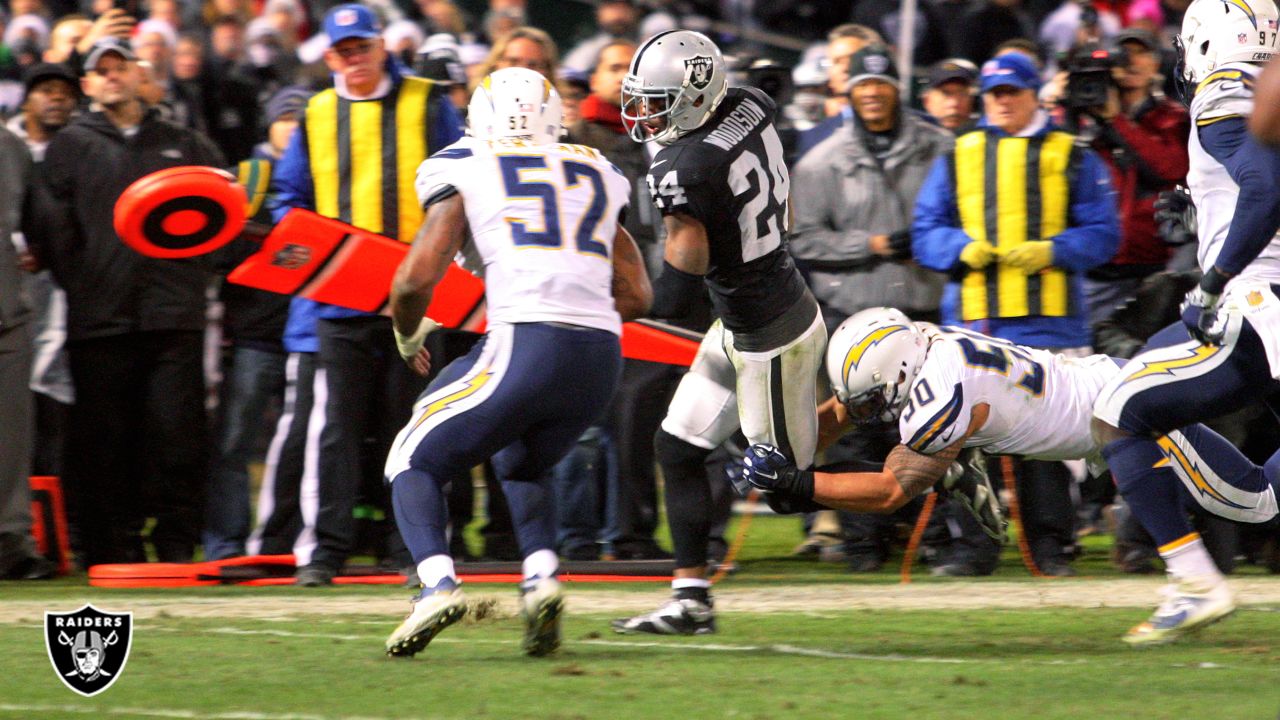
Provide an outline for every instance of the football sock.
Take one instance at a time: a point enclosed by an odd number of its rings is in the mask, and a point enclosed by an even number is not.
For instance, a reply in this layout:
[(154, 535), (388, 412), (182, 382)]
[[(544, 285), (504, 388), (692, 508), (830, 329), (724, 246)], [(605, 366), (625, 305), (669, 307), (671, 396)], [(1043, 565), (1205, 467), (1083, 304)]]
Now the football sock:
[(455, 585), (458, 583), (453, 560), (449, 555), (441, 554), (429, 557), (421, 561), (417, 567), (419, 579), (422, 585), (427, 588), (435, 587), (445, 578), (451, 579)]
[(1169, 460), (1156, 442), (1148, 438), (1126, 437), (1107, 444), (1102, 451), (1116, 481), (1117, 488), (1130, 507), (1132, 514), (1151, 535), (1159, 548), (1192, 535), (1193, 531), (1181, 501), (1181, 483), (1170, 466)]
[(1177, 578), (1200, 577), (1208, 577), (1221, 582), (1224, 578), (1212, 559), (1198, 533), (1193, 532), (1184, 537), (1159, 547), (1159, 554), (1164, 561), (1169, 575)]
[(523, 579), (529, 580), (554, 577), (558, 571), (558, 557), (554, 551), (547, 549), (542, 549), (536, 551), (524, 558), (522, 565)]
[(708, 540), (712, 523), (709, 510), (712, 506), (711, 492), (705, 466), (710, 450), (700, 448), (659, 429), (655, 436), (656, 457), (662, 469), (665, 483), (665, 502), (677, 569), (706, 566), (708, 554)]
[(522, 554), (527, 557), (541, 550), (553, 551), (555, 544), (555, 511), (550, 490), (550, 475), (546, 474), (535, 481), (502, 480), (501, 484), (509, 506), (514, 531)]
[[(448, 512), (442, 484), (423, 470), (411, 468), (397, 475), (392, 482), (392, 504), (397, 526), (407, 548), (416, 562), (420, 563), (433, 556), (448, 555), (447, 527), (448, 523)], [(425, 582), (427, 578), (420, 574), (420, 578)]]
[(677, 578), (672, 581), (673, 594), (676, 599), (692, 599), (706, 604), (710, 604), (709, 590), (711, 586), (710, 581), (704, 578)]

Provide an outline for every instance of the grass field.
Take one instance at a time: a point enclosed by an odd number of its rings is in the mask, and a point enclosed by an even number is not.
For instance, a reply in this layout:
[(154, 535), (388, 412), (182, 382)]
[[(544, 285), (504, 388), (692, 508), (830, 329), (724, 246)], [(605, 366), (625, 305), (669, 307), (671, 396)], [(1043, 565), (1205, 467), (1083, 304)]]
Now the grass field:
[[(468, 585), (468, 594), (484, 616), (448, 629), (428, 650), (411, 660), (388, 659), (381, 644), (407, 607), (407, 591), (392, 587), (141, 590), (99, 590), (85, 587), (83, 577), (42, 584), (0, 584), (0, 718), (140, 717), (263, 720), (339, 718), (985, 718), (1276, 719), (1280, 708), (1280, 580), (1246, 567), (1234, 579), (1247, 605), (1231, 619), (1174, 645), (1137, 652), (1118, 642), (1120, 633), (1151, 611), (1161, 579), (1120, 577), (1106, 565), (1104, 539), (1090, 539), (1078, 579), (1030, 579), (1011, 549), (995, 577), (972, 580), (939, 580), (920, 575), (909, 585), (899, 584), (896, 571), (850, 576), (839, 567), (785, 557), (796, 538), (794, 519), (757, 518), (742, 557), (742, 571), (719, 586), (721, 632), (706, 638), (662, 638), (613, 635), (608, 619), (655, 605), (668, 591), (662, 584), (572, 585), (564, 648), (554, 657), (534, 661), (519, 655), (520, 626), (510, 585)], [(64, 689), (45, 656), (42, 610), (69, 611), (88, 601), (105, 610), (136, 612), (129, 664), (114, 687), (87, 700)]]

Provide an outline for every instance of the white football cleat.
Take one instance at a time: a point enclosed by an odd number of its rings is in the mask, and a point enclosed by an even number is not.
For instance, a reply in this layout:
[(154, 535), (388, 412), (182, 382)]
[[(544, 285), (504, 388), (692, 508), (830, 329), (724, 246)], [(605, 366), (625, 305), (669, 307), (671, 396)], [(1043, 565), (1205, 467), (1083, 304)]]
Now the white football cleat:
[(1183, 579), (1165, 586), (1161, 591), (1166, 597), (1150, 618), (1130, 629), (1122, 639), (1131, 646), (1142, 647), (1167, 643), (1209, 625), (1230, 615), (1237, 607), (1235, 598), (1225, 580), (1199, 577)]
[(535, 578), (522, 583), (520, 602), (521, 609), (520, 613), (525, 625), (525, 633), (522, 646), (527, 655), (538, 657), (548, 655), (560, 647), (560, 625), (559, 620), (564, 608), (564, 599), (560, 584), (556, 578)]
[(414, 599), (411, 612), (389, 637), (385, 644), (386, 654), (395, 657), (411, 657), (424, 649), (439, 632), (462, 618), (467, 612), (466, 599), (460, 587), (451, 578), (446, 578), (433, 588), (423, 588)]

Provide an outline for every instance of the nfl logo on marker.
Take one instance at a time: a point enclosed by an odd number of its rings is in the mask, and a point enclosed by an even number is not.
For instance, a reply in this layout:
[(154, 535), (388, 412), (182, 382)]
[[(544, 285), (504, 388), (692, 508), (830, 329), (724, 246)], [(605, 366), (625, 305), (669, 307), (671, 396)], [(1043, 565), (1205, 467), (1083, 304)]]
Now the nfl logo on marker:
[(349, 9), (345, 9), (335, 13), (335, 23), (339, 26), (348, 26), (356, 23), (358, 18), (357, 13), (353, 10)]
[(1248, 38), (1246, 33), (1238, 33), (1238, 43), (1243, 45), (1247, 43)]
[(45, 640), (48, 656), (59, 679), (71, 690), (88, 698), (105, 691), (119, 678), (128, 660), (132, 637), (132, 612), (114, 613), (99, 610), (91, 605), (87, 605), (69, 613), (45, 612)]

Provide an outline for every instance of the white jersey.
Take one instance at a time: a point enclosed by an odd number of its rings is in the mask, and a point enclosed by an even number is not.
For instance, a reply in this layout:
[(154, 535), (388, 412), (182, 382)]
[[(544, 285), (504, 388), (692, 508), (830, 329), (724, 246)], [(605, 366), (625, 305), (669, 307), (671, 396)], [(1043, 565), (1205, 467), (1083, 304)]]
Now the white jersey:
[(974, 405), (987, 404), (990, 409), (986, 424), (966, 441), (965, 447), (977, 447), (990, 454), (1007, 454), (1043, 460), (1087, 459), (1096, 462), (1101, 459), (1089, 432), (1094, 402), (1105, 383), (1120, 370), (1116, 363), (1104, 354), (1075, 358), (1020, 346), (963, 329), (920, 324), (930, 338), (926, 357), (911, 387), (909, 402), (900, 416), (901, 442), (919, 453), (933, 454), (951, 445), (969, 429)]
[[(1211, 267), (1217, 258), (1227, 237), (1235, 211), (1239, 189), (1226, 168), (1203, 148), (1198, 137), (1198, 129), (1232, 117), (1246, 118), (1252, 113), (1254, 102), (1254, 83), (1260, 67), (1247, 63), (1227, 63), (1212, 72), (1197, 86), (1190, 110), (1193, 127), (1189, 140), (1189, 167), (1187, 185), (1196, 208), (1199, 242), (1198, 259), (1201, 270)], [(1275, 239), (1232, 282), (1249, 282), (1280, 283), (1280, 242)]]
[(455, 192), (461, 193), (471, 234), (457, 261), (485, 280), (488, 323), (558, 322), (621, 333), (621, 323), (612, 296), (613, 243), (620, 211), (629, 203), (630, 183), (597, 149), (571, 144), (537, 145), (521, 140), (484, 141), (465, 137), (424, 161), (418, 170), (415, 186), (423, 206)]

